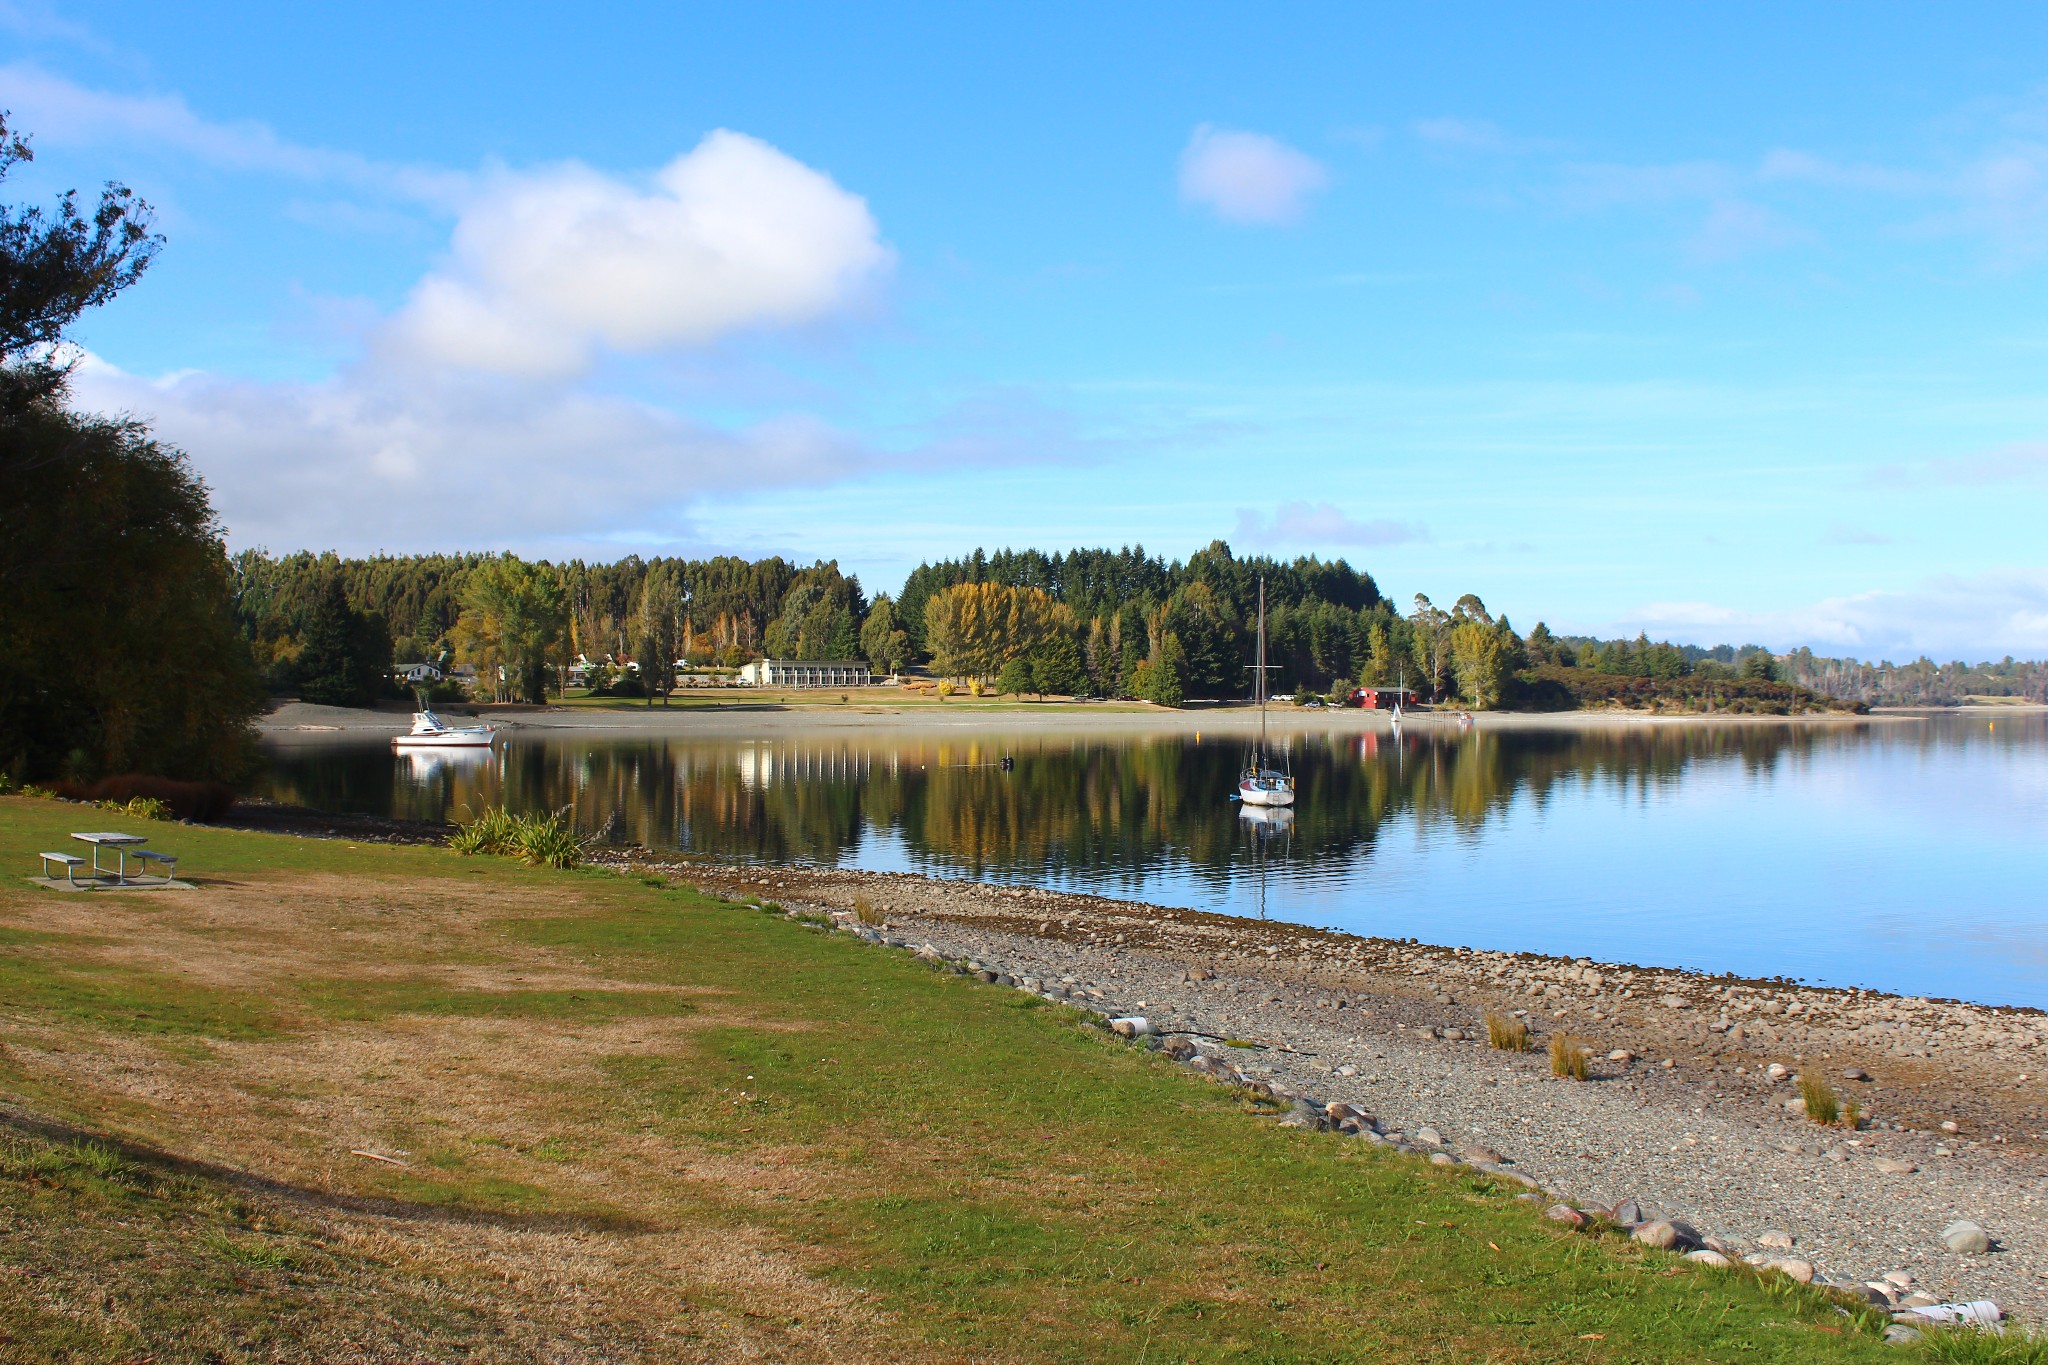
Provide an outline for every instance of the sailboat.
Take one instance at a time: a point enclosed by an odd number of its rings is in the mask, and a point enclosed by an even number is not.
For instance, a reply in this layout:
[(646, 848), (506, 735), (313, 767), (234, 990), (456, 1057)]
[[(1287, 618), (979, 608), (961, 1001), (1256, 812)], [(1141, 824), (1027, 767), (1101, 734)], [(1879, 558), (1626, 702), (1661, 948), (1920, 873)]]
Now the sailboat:
[(1237, 796), (1246, 806), (1291, 807), (1296, 799), (1294, 781), (1290, 774), (1269, 767), (1267, 755), (1267, 675), (1265, 628), (1265, 582), (1260, 578), (1257, 662), (1254, 666), (1260, 710), (1260, 736), (1249, 763), (1239, 778)]

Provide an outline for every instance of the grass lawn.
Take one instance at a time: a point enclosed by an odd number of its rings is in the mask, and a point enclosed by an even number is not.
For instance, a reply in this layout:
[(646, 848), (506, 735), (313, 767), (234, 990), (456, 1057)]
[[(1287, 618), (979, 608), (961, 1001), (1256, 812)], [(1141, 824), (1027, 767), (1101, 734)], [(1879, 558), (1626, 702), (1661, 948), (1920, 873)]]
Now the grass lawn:
[(1565, 1231), (1490, 1182), (1340, 1139), (1279, 1129), (1234, 1094), (1113, 1040), (1069, 1009), (951, 975), (781, 916), (614, 874), (550, 872), (445, 852), (139, 824), (201, 888), (191, 892), (55, 895), (27, 884), (38, 852), (110, 817), (54, 802), (0, 797), (0, 1087), (0, 1357), (20, 1359), (1295, 1361), (1799, 1361), (1901, 1358), (1815, 1291), (1692, 1266), (1619, 1239)]

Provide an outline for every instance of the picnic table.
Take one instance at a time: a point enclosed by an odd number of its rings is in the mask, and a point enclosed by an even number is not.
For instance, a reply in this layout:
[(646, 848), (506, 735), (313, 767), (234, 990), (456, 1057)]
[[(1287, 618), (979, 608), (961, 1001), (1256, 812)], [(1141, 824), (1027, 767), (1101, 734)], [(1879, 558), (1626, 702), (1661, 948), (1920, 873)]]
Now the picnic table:
[(125, 863), (127, 849), (148, 843), (146, 837), (114, 832), (74, 832), (70, 837), (93, 846), (92, 862), (93, 874), (95, 878), (105, 874), (108, 870), (102, 868), (97, 861), (101, 848), (110, 848), (117, 853), (117, 869), (114, 873), (116, 884), (127, 882)]

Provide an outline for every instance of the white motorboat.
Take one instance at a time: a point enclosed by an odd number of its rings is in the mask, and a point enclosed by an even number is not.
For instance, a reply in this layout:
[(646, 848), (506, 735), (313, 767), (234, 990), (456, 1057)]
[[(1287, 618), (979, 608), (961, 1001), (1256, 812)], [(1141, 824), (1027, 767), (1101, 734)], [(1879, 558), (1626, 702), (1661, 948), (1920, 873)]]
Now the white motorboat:
[(1279, 807), (1292, 806), (1295, 800), (1294, 780), (1290, 774), (1271, 767), (1267, 759), (1267, 695), (1266, 674), (1270, 670), (1265, 660), (1265, 584), (1261, 577), (1259, 610), (1257, 663), (1252, 666), (1256, 676), (1261, 725), (1259, 741), (1238, 781), (1237, 798), (1248, 806)]
[(412, 729), (408, 734), (394, 737), (391, 742), (394, 749), (421, 748), (488, 748), (495, 739), (495, 728), (488, 725), (464, 727), (450, 727), (429, 709), (413, 713)]

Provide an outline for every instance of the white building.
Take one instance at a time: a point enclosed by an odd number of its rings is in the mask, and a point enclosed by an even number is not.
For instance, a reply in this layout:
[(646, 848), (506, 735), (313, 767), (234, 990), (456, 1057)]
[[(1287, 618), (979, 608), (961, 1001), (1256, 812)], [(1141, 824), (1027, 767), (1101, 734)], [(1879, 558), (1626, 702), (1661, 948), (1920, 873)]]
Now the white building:
[(870, 685), (873, 677), (866, 662), (760, 659), (744, 665), (739, 672), (742, 685), (765, 687), (813, 688), (860, 687)]

